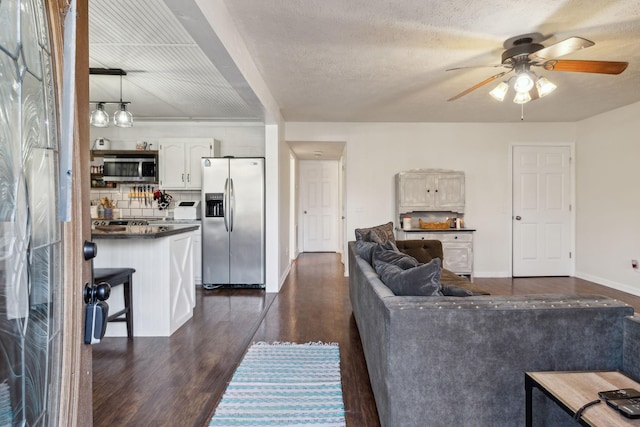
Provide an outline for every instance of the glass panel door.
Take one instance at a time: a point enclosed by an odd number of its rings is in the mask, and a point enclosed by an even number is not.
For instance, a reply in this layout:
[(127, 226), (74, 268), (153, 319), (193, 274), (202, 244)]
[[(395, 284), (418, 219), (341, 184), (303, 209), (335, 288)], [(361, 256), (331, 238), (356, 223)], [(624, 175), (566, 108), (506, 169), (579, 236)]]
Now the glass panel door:
[(0, 0), (0, 242), (0, 425), (27, 426), (56, 425), (61, 332), (62, 255), (61, 225), (57, 217), (59, 155), (56, 106), (53, 83), (49, 37), (43, 0)]

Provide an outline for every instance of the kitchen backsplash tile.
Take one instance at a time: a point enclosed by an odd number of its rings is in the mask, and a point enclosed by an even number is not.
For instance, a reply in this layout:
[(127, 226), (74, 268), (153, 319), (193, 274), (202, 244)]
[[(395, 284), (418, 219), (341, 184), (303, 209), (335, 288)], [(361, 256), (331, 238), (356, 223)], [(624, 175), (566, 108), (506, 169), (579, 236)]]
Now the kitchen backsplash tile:
[(172, 202), (169, 208), (161, 210), (158, 207), (157, 201), (153, 201), (153, 194), (149, 193), (149, 198), (146, 206), (144, 196), (139, 199), (134, 197), (130, 198), (129, 193), (132, 186), (124, 184), (115, 189), (109, 189), (91, 190), (91, 200), (95, 201), (105, 197), (117, 202), (116, 209), (119, 210), (121, 218), (142, 217), (173, 218), (173, 209), (176, 201), (195, 201), (200, 200), (200, 191), (182, 191), (170, 190), (165, 193), (172, 195)]

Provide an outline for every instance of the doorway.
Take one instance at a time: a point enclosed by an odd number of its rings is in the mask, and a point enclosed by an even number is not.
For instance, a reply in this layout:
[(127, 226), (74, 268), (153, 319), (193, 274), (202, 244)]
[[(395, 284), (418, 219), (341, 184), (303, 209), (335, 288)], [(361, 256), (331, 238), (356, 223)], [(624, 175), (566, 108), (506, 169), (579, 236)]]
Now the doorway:
[(572, 154), (574, 148), (570, 145), (513, 145), (512, 150), (512, 273), (513, 277), (541, 276), (567, 276), (573, 273), (573, 239), (574, 217), (572, 208), (574, 197)]
[(303, 160), (299, 162), (300, 180), (300, 203), (302, 230), (302, 252), (340, 252), (338, 241), (339, 218), (340, 214), (339, 201), (339, 173), (340, 163), (336, 160)]

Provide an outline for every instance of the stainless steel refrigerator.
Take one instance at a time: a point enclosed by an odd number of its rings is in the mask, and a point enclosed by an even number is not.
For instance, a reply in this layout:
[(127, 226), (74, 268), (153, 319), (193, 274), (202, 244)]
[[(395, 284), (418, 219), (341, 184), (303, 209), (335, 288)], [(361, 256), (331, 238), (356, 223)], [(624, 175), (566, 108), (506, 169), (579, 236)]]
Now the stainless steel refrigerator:
[(220, 287), (252, 287), (265, 288), (265, 207), (264, 158), (203, 158), (201, 162), (202, 176), (202, 283), (206, 290)]

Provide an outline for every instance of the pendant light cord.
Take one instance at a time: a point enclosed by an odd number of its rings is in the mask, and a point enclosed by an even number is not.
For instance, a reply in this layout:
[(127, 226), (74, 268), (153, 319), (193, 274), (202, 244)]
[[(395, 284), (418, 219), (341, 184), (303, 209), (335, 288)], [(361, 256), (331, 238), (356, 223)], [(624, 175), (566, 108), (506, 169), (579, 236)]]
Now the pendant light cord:
[(122, 106), (122, 75), (120, 75), (120, 103)]

